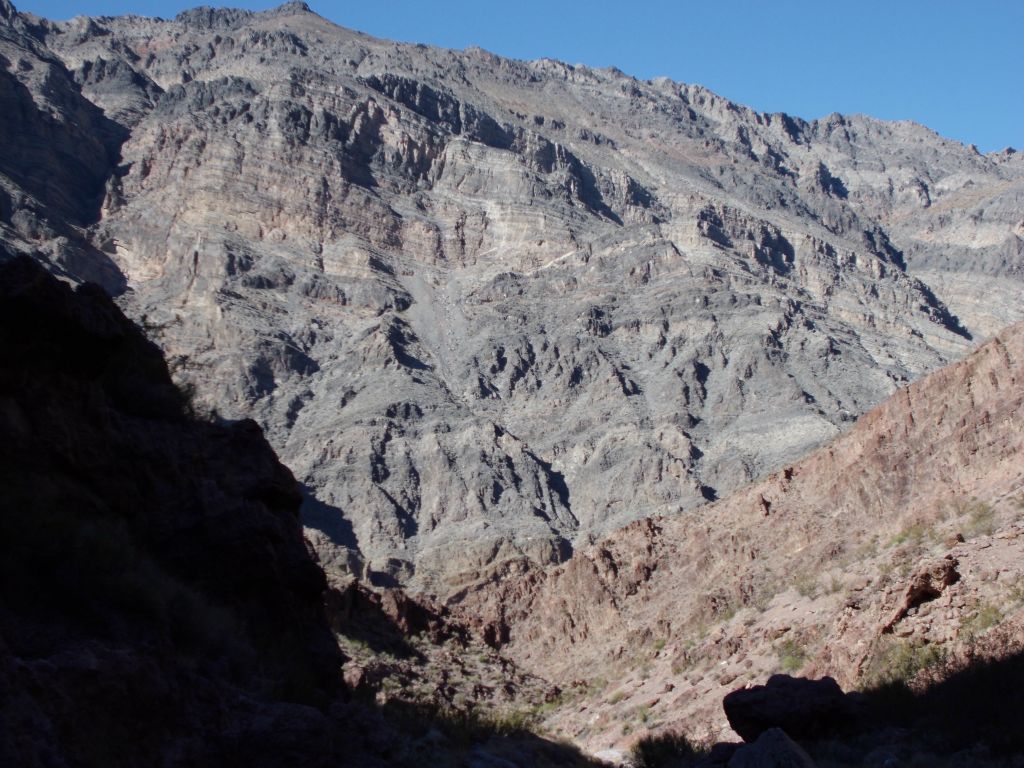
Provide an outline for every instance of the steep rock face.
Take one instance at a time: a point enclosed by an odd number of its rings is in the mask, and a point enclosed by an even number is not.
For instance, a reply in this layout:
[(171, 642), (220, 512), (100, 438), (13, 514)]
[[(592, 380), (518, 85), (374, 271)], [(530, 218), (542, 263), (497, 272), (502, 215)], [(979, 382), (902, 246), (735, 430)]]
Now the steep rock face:
[(95, 285), (72, 291), (25, 256), (0, 264), (0, 482), (4, 497), (0, 519), (0, 675), (4, 694), (0, 710), (0, 761), (7, 765), (111, 765), (208, 764), (228, 755), (273, 761), (287, 745), (289, 727), (315, 735), (323, 717), (315, 708), (337, 692), (339, 655), (323, 614), (324, 576), (306, 549), (299, 520), (300, 493), (291, 474), (279, 463), (254, 422), (211, 424), (192, 420), (159, 352)]
[(457, 596), (465, 617), (478, 621), (478, 631), (527, 669), (562, 685), (575, 680), (583, 691), (603, 677), (605, 689), (578, 711), (571, 704), (550, 725), (596, 749), (624, 739), (621, 723), (642, 709), (647, 727), (707, 728), (714, 738), (728, 733), (718, 703), (730, 689), (781, 670), (833, 675), (845, 688), (916, 671), (948, 652), (970, 654), (977, 637), (1006, 619), (1004, 635), (1018, 638), (1024, 615), (1024, 549), (1024, 443), (1024, 325), (1018, 324), (998, 335), (963, 360), (902, 389), (887, 402), (863, 416), (850, 432), (808, 457), (700, 511), (633, 523), (555, 569), (537, 570)]
[(115, 294), (124, 288), (124, 278), (110, 259), (90, 244), (84, 228), (98, 220), (108, 181), (117, 163), (118, 147), (127, 135), (125, 128), (109, 119), (94, 103), (85, 98), (63, 62), (33, 36), (33, 26), (8, 6), (0, 12), (0, 136), (4, 138), (5, 150), (0, 160), (0, 235), (20, 250), (30, 254), (41, 248), (45, 261), (62, 274), (99, 283)]
[[(699, 87), (681, 86), (680, 95), (718, 123), (719, 134), (734, 139), (738, 149), (746, 148), (751, 157), (775, 164), (793, 178), (804, 199), (818, 197), (813, 206), (828, 226), (846, 228), (844, 206), (882, 227), (911, 273), (926, 282), (977, 336), (988, 337), (1005, 326), (1022, 319), (1019, 292), (1024, 273), (1024, 221), (1022, 217), (1024, 156), (1012, 148), (986, 155), (939, 136), (922, 126), (908, 122), (885, 123), (862, 115), (847, 116), (834, 114), (810, 122), (784, 115), (759, 115), (723, 99)], [(674, 92), (678, 85), (660, 80), (662, 87)], [(822, 195), (833, 204), (819, 202)]]
[[(897, 387), (965, 351), (969, 334), (931, 289), (911, 275), (892, 229), (909, 197), (885, 181), (930, 171), (929, 190), (958, 174), (978, 187), (1015, 189), (1022, 169), (1013, 156), (985, 157), (919, 129), (850, 117), (837, 127), (748, 111), (696, 87), (543, 61), (514, 63), (474, 49), (460, 53), (379, 41), (332, 25), (297, 3), (264, 13), (201, 9), (168, 21), (131, 17), (53, 22), (11, 15), (25, 42), (57, 55), (78, 89), (130, 132), (90, 241), (123, 270), (131, 287), (122, 304), (152, 332), (183, 380), (196, 384), (202, 404), (230, 417), (253, 416), (308, 490), (304, 517), (326, 565), (447, 594), (529, 562), (554, 563), (600, 534), (640, 517), (696, 507), (819, 446)], [(990, 269), (951, 240), (949, 253), (971, 256), (966, 273), (988, 277)], [(1019, 310), (1015, 298), (990, 309), (1005, 320)], [(1016, 238), (1001, 209), (991, 228)]]

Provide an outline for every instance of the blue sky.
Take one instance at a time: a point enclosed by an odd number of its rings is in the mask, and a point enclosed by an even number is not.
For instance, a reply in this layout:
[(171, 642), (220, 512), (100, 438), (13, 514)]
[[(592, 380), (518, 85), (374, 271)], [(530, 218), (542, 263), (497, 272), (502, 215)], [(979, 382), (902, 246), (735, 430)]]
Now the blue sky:
[[(1024, 58), (1020, 41), (1024, 28), (1024, 0), (772, 0), (656, 0), (628, 5), (620, 0), (565, 1), (517, 0), (502, 4), (473, 0), (362, 0), (358, 2), (307, 0), (314, 11), (340, 24), (381, 37), (458, 48), (476, 45), (506, 56), (524, 59), (547, 57), (594, 66), (614, 66), (641, 79), (664, 75), (680, 81), (705, 85), (723, 96), (763, 111), (783, 111), (809, 119), (836, 111), (918, 121), (945, 135), (991, 152), (1009, 145), (1024, 150)], [(52, 18), (132, 12), (169, 17), (198, 2), (106, 0), (14, 0), (17, 8)], [(279, 3), (234, 0), (229, 5), (263, 10)]]

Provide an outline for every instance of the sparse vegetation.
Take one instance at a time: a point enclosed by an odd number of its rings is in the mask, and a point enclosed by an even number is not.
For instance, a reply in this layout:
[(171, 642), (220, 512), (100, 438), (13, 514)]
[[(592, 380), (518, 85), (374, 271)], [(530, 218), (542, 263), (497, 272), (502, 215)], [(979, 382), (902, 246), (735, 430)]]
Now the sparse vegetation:
[(863, 560), (874, 557), (878, 554), (878, 537), (875, 535), (859, 546), (853, 553), (853, 561)]
[(968, 519), (964, 526), (963, 534), (967, 538), (974, 538), (980, 536), (991, 536), (997, 528), (997, 522), (995, 510), (991, 505), (983, 502), (973, 501), (967, 509)]
[(842, 579), (831, 573), (827, 591), (828, 594), (835, 594), (843, 591), (844, 585)]
[(687, 768), (707, 756), (709, 750), (707, 745), (696, 743), (682, 733), (666, 732), (661, 734), (644, 736), (633, 747), (631, 757), (636, 768)]
[(811, 573), (807, 573), (798, 578), (794, 583), (794, 587), (798, 593), (803, 597), (813, 599), (817, 597), (820, 593), (820, 583), (817, 574)]
[(1003, 617), (1002, 611), (992, 603), (984, 603), (966, 620), (962, 624), (962, 629), (966, 634), (969, 640), (973, 640), (999, 624)]
[(897, 546), (908, 543), (917, 545), (932, 537), (932, 528), (928, 527), (922, 521), (917, 521), (905, 527), (898, 533), (893, 538), (890, 542), (890, 546)]
[(1010, 589), (1008, 595), (1010, 601), (1012, 605), (1018, 605), (1024, 603), (1024, 578), (1019, 578)]
[(793, 638), (786, 638), (776, 647), (779, 657), (779, 670), (784, 673), (789, 674), (795, 673), (802, 668), (807, 659), (806, 649)]
[(875, 648), (874, 660), (866, 677), (870, 687), (876, 687), (900, 683), (905, 684), (910, 682), (923, 671), (936, 668), (944, 664), (946, 660), (946, 652), (944, 648), (936, 644), (906, 641), (887, 638)]

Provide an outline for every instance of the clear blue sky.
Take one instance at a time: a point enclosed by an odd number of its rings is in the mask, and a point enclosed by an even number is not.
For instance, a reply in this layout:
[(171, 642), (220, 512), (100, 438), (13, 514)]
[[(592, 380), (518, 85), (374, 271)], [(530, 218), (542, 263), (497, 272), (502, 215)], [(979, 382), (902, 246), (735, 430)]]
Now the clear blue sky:
[[(1009, 146), (1024, 148), (1024, 0), (689, 0), (638, 2), (631, 8), (621, 0), (558, 1), (522, 0), (499, 4), (478, 0), (307, 0), (312, 9), (339, 24), (385, 38), (459, 48), (476, 45), (503, 55), (524, 59), (547, 57), (599, 67), (612, 65), (641, 79), (664, 75), (680, 81), (705, 85), (723, 96), (763, 111), (783, 111), (806, 118), (821, 117), (833, 111), (919, 121), (944, 135), (989, 151)], [(18, 8), (52, 18), (67, 18), (75, 14), (110, 15), (129, 12), (169, 17), (197, 2), (162, 0), (147, 3), (124, 0), (14, 0)], [(229, 5), (263, 10), (279, 3), (232, 0)]]

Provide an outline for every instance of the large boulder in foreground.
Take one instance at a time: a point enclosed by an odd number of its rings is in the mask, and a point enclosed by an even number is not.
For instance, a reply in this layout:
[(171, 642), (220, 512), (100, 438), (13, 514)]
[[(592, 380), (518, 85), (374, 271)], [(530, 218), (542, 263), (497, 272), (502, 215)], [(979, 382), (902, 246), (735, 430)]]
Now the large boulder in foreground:
[(788, 735), (797, 740), (817, 738), (845, 730), (855, 716), (856, 706), (853, 699), (844, 694), (837, 682), (830, 677), (813, 680), (781, 675), (773, 675), (765, 685), (733, 691), (723, 699), (723, 708), (733, 730), (748, 743), (752, 743), (771, 728), (782, 728)]

